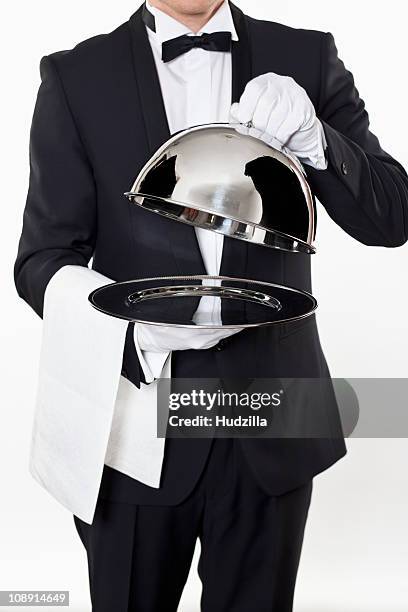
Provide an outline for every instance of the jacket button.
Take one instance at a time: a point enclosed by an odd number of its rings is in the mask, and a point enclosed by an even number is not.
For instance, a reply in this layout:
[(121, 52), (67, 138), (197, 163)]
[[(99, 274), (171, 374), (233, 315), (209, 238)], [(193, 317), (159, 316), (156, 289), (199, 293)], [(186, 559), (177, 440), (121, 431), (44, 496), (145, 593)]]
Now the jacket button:
[(219, 342), (215, 347), (217, 351), (221, 351), (225, 348), (226, 344), (226, 340), (224, 339), (223, 339), (219, 341)]
[(347, 162), (342, 162), (341, 167), (341, 171), (343, 175), (348, 175), (348, 167), (346, 163)]

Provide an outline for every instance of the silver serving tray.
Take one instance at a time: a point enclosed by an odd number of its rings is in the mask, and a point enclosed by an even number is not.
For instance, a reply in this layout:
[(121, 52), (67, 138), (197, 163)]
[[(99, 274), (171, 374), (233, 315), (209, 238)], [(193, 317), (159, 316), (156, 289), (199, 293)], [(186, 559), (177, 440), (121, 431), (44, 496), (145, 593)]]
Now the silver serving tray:
[[(144, 278), (108, 284), (93, 291), (89, 296), (89, 300), (93, 307), (107, 315), (135, 322), (171, 327), (191, 327), (205, 329), (242, 329), (288, 322), (305, 318), (311, 315), (317, 309), (317, 302), (311, 294), (294, 288), (256, 280), (224, 276), (194, 275), (196, 276), (175, 276)], [(201, 310), (197, 313), (198, 304)]]

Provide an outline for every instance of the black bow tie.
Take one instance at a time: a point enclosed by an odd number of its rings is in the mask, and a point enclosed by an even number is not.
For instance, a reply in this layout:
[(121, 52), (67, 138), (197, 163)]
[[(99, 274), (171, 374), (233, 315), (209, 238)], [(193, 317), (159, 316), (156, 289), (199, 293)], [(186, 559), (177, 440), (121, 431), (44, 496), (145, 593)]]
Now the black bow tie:
[[(167, 41), (162, 44), (162, 60), (166, 62), (170, 61), (187, 52), (193, 48), (202, 48), (211, 51), (231, 52), (232, 37), (230, 32), (216, 32), (211, 34), (204, 34), (200, 36), (193, 36), (183, 35)], [(147, 8), (145, 3), (142, 9), (142, 17), (143, 21), (148, 28), (156, 33), (155, 19), (153, 14)]]
[(231, 42), (232, 38), (230, 32), (216, 32), (209, 34), (204, 34), (197, 36), (183, 35), (167, 41), (162, 44), (162, 58), (163, 62), (168, 62), (176, 58), (194, 48), (200, 48), (210, 51), (231, 52)]

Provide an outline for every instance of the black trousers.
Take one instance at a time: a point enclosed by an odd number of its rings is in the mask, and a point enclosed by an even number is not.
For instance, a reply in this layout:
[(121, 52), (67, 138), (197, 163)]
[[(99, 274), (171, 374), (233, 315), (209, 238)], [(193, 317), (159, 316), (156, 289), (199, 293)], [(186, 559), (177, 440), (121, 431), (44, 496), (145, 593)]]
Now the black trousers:
[(93, 612), (176, 612), (188, 574), (197, 538), (202, 542), (198, 571), (203, 587), (200, 609), (205, 612), (292, 612), (294, 591), (305, 526), (312, 490), (312, 482), (281, 496), (269, 496), (258, 485), (235, 439), (216, 439), (213, 444), (206, 466), (196, 487), (187, 499), (177, 506), (159, 506), (135, 505), (99, 499), (92, 526), (74, 516), (75, 525), (87, 552), (92, 606)]

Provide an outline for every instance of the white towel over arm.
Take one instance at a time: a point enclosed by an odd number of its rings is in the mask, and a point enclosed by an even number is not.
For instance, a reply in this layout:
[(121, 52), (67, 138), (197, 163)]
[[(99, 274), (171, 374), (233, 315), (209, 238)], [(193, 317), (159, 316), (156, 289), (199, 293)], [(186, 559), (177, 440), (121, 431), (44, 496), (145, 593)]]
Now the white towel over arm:
[(30, 471), (36, 480), (55, 498), (74, 514), (88, 523), (92, 523), (105, 460), (108, 465), (158, 488), (164, 451), (164, 440), (156, 438), (156, 385), (143, 385), (138, 389), (121, 375), (123, 352), (128, 322), (107, 316), (93, 308), (88, 300), (89, 293), (98, 287), (114, 281), (88, 268), (80, 266), (69, 265), (61, 268), (52, 278), (47, 287), (44, 301), (43, 332), (38, 385), (30, 458)]

